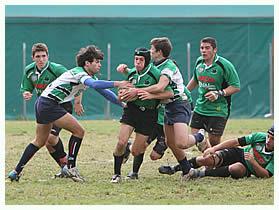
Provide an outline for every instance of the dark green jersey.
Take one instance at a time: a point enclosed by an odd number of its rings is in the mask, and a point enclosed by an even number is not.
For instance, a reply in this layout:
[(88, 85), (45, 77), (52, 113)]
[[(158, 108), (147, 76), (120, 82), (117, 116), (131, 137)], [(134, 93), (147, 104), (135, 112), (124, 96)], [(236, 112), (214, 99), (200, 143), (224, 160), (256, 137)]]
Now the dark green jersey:
[[(245, 137), (247, 147), (244, 148), (244, 152), (248, 152), (252, 154), (253, 154), (254, 158), (259, 164), (260, 165), (267, 170), (272, 174), (274, 174), (274, 152), (272, 151), (273, 152), (266, 151), (265, 145), (266, 143), (267, 133), (257, 132), (258, 133), (253, 133)], [(250, 161), (246, 161), (246, 163), (250, 172), (255, 175), (255, 172), (252, 166), (249, 162)]]
[(188, 102), (191, 103), (192, 103), (192, 99), (191, 92), (186, 88), (188, 87), (184, 86), (184, 93), (186, 94)]
[(234, 86), (232, 87), (240, 88), (240, 81), (237, 73), (232, 63), (224, 58), (216, 54), (212, 65), (208, 66), (205, 64), (202, 56), (197, 59), (193, 76), (195, 81), (199, 84), (198, 93), (198, 99), (197, 99), (194, 111), (200, 114), (207, 116), (213, 116), (228, 117), (230, 113), (231, 103), (231, 96), (225, 97), (220, 97), (215, 101), (212, 102), (205, 98), (205, 94), (210, 91), (221, 90), (229, 86)]
[[(139, 72), (138, 73), (135, 67), (131, 69), (128, 73), (127, 78), (136, 88), (142, 88), (150, 86), (158, 83), (160, 76), (160, 72), (153, 64), (149, 64), (143, 71)], [(135, 105), (140, 106), (148, 108), (156, 108), (159, 103), (159, 100), (154, 99), (148, 100), (143, 100), (137, 99), (134, 101), (130, 103), (132, 103), (137, 104)], [(170, 87), (167, 87), (167, 89), (171, 90)]]
[(35, 88), (35, 90), (38, 96), (40, 96), (44, 89), (53, 81), (65, 72), (68, 70), (63, 66), (63, 65), (48, 61), (45, 67), (39, 72), (37, 69), (35, 62), (32, 63), (27, 66), (26, 66), (21, 85), (20, 90), (21, 92), (28, 91), (32, 93)]

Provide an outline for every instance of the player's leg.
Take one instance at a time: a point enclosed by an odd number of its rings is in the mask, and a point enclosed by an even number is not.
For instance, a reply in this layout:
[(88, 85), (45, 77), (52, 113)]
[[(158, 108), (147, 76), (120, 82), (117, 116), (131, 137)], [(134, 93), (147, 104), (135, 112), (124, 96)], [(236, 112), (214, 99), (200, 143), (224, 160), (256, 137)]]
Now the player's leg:
[(147, 146), (146, 142), (148, 138), (148, 136), (143, 135), (139, 133), (136, 133), (135, 141), (134, 142), (132, 146), (131, 151), (132, 155), (134, 156), (133, 165), (132, 171), (128, 174), (127, 178), (130, 179), (138, 179), (138, 173), (143, 161), (144, 155), (145, 149), (146, 151)]
[(182, 171), (182, 177), (188, 173), (191, 168), (191, 167), (186, 157), (186, 155), (183, 149), (181, 149), (176, 146), (174, 129), (172, 125), (165, 125), (164, 128), (165, 128), (165, 132), (167, 140), (167, 144), (176, 158), (178, 162), (181, 167)]
[(123, 161), (125, 150), (128, 140), (130, 137), (134, 129), (132, 126), (122, 123), (121, 123), (118, 137), (118, 141), (113, 154), (114, 158), (114, 174), (111, 180), (112, 183), (119, 183), (121, 180), (121, 168)]
[(69, 150), (68, 154), (68, 158), (67, 165), (63, 168), (63, 172), (68, 176), (69, 176), (75, 181), (84, 181), (84, 178), (80, 176), (79, 172), (76, 167), (76, 162), (79, 151), (82, 141), (85, 132), (84, 129), (76, 119), (75, 117), (68, 113), (65, 114), (65, 115), (54, 122), (56, 126), (64, 129), (67, 130), (72, 133), (72, 134), (69, 140), (68, 149)]
[(196, 158), (196, 165), (199, 166), (209, 166), (205, 169), (201, 170), (195, 169), (191, 175), (191, 178), (194, 178), (207, 176), (226, 177), (231, 176), (234, 178), (239, 178), (244, 176), (247, 172), (245, 166), (244, 153), (242, 149), (240, 148), (229, 148), (231, 149), (227, 149), (218, 151), (214, 154), (207, 155), (206, 157), (200, 156)]
[[(200, 129), (205, 129), (207, 132), (206, 121), (206, 117), (195, 112), (193, 112), (191, 119), (190, 126), (191, 128), (191, 132), (193, 135), (199, 132)], [(206, 150), (207, 148), (211, 147), (211, 146), (207, 139), (204, 139), (204, 140), (200, 142), (196, 142), (196, 144), (198, 148), (198, 150), (202, 152)]]
[(47, 148), (49, 153), (51, 156), (61, 168), (68, 163), (67, 162), (67, 155), (64, 149), (63, 143), (59, 136), (59, 133), (61, 129), (54, 125), (51, 130), (51, 132), (48, 138), (46, 145)]
[(52, 126), (51, 122), (50, 124), (37, 124), (36, 129), (36, 136), (34, 140), (26, 147), (19, 161), (14, 170), (9, 173), (8, 178), (12, 181), (19, 181), (20, 176), (22, 171), (25, 166), (29, 161), (41, 147), (45, 145), (46, 142), (50, 132)]
[(221, 142), (221, 138), (225, 129), (226, 124), (227, 122), (227, 118), (221, 117), (207, 117), (206, 120), (206, 129), (208, 133), (208, 139), (210, 143), (211, 146), (214, 146), (220, 143)]
[(166, 143), (165, 135), (163, 127), (163, 125), (157, 124), (156, 127), (156, 136), (157, 140), (150, 155), (151, 160), (157, 160), (162, 158), (164, 154), (164, 153), (168, 147)]
[[(51, 132), (51, 133), (49, 136), (46, 146), (49, 152), (52, 157), (57, 163), (62, 169), (67, 163), (67, 155), (64, 149), (63, 143), (59, 135), (61, 128), (57, 127), (58, 126), (53, 125)], [(60, 105), (61, 106), (69, 113), (72, 114), (73, 110), (73, 106), (71, 102), (66, 102)]]

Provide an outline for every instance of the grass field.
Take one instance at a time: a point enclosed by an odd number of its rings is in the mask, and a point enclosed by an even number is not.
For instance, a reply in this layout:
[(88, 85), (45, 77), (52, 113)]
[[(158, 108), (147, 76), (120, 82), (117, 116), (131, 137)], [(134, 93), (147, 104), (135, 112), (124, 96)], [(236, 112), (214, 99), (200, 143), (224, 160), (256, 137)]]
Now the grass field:
[[(112, 153), (116, 143), (117, 139), (119, 124), (117, 121), (80, 121), (86, 130), (86, 134), (82, 144), (78, 158), (78, 167), (81, 173), (86, 179), (85, 183), (76, 183), (69, 179), (53, 179), (52, 176), (59, 171), (59, 168), (48, 154), (46, 148), (42, 148), (27, 165), (21, 178), (19, 183), (6, 181), (5, 184), (5, 195), (6, 205), (15, 204), (86, 204), (90, 205), (97, 204), (176, 204), (184, 205), (195, 204), (209, 205), (220, 204), (232, 204), (236, 205), (247, 204), (264, 204), (274, 205), (274, 179), (258, 179), (254, 177), (237, 180), (229, 178), (205, 178), (197, 180), (193, 180), (182, 184), (180, 181), (180, 173), (171, 176), (158, 174), (157, 168), (162, 164), (176, 164), (174, 158), (168, 149), (163, 159), (154, 162), (149, 159), (149, 154), (153, 146), (153, 144), (148, 148), (140, 174), (139, 180), (133, 181), (125, 181), (120, 184), (111, 184), (110, 179), (113, 173), (113, 158)], [(5, 148), (6, 154), (6, 174), (15, 167), (26, 145), (33, 139), (34, 135), (35, 121), (6, 121), (6, 144)], [(272, 121), (267, 119), (254, 119), (250, 120), (229, 120), (224, 136), (224, 139), (243, 136), (251, 132), (264, 131), (272, 124)], [(122, 167), (122, 174), (125, 175), (131, 170), (132, 164), (132, 158)], [(200, 154), (195, 147), (187, 150), (187, 158)], [(63, 131), (61, 134), (66, 149), (69, 133)]]

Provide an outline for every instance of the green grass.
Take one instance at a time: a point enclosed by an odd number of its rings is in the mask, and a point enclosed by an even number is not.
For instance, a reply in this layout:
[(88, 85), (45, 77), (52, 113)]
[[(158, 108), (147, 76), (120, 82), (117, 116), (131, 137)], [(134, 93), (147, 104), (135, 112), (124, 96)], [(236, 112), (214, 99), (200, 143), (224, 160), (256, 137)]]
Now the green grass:
[[(86, 183), (76, 183), (69, 179), (52, 179), (52, 176), (59, 171), (58, 167), (48, 154), (47, 150), (43, 148), (36, 154), (26, 167), (19, 183), (12, 183), (6, 180), (5, 185), (5, 191), (6, 205), (15, 204), (86, 204), (90, 205), (97, 204), (175, 204), (183, 205), (194, 204), (210, 205), (219, 204), (249, 204), (274, 205), (274, 179), (258, 179), (254, 177), (236, 180), (229, 178), (216, 178), (208, 177), (197, 180), (192, 180), (186, 183), (180, 183), (180, 173), (170, 176), (162, 175), (157, 172), (157, 168), (162, 164), (175, 164), (176, 162), (171, 152), (167, 150), (166, 155), (160, 160), (154, 162), (149, 159), (149, 154), (153, 146), (152, 144), (148, 149), (140, 173), (140, 177), (138, 181), (123, 182), (120, 184), (111, 184), (110, 179), (113, 173), (113, 158), (112, 153), (116, 144), (119, 126), (118, 121), (80, 121), (87, 131), (78, 157), (78, 166), (81, 173), (87, 179)], [(6, 121), (6, 174), (13, 169), (25, 147), (34, 137), (35, 125), (34, 121)], [(272, 120), (262, 119), (254, 119), (250, 120), (229, 120), (226, 130), (224, 134), (224, 139), (228, 139), (259, 131), (266, 131), (268, 127), (272, 124)], [(125, 175), (131, 170), (132, 164), (132, 158), (122, 167), (122, 174)], [(187, 150), (188, 158), (200, 154), (195, 147)], [(61, 134), (66, 149), (69, 133), (63, 131)]]

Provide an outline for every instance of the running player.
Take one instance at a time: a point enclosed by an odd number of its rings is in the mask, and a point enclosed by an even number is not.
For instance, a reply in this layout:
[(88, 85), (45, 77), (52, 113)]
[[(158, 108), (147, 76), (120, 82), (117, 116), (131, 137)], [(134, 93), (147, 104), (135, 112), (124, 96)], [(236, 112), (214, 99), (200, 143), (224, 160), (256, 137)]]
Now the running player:
[(36, 134), (35, 138), (26, 148), (14, 170), (9, 173), (8, 178), (12, 181), (19, 181), (20, 176), (23, 169), (27, 163), (41, 147), (45, 145), (52, 128), (53, 124), (59, 127), (70, 131), (72, 134), (69, 140), (67, 161), (67, 165), (63, 166), (62, 173), (76, 181), (83, 182), (84, 178), (80, 176), (76, 166), (76, 161), (77, 157), (85, 131), (76, 119), (60, 105), (66, 102), (73, 100), (74, 96), (88, 87), (90, 87), (98, 91), (113, 103), (123, 106), (114, 93), (106, 88), (130, 86), (128, 81), (111, 81), (97, 80), (95, 74), (99, 72), (101, 67), (101, 60), (103, 60), (103, 54), (100, 49), (93, 45), (91, 45), (84, 48), (81, 48), (76, 57), (77, 67), (74, 68), (64, 73), (59, 77), (47, 86), (35, 103), (36, 119), (37, 123), (36, 128)]

